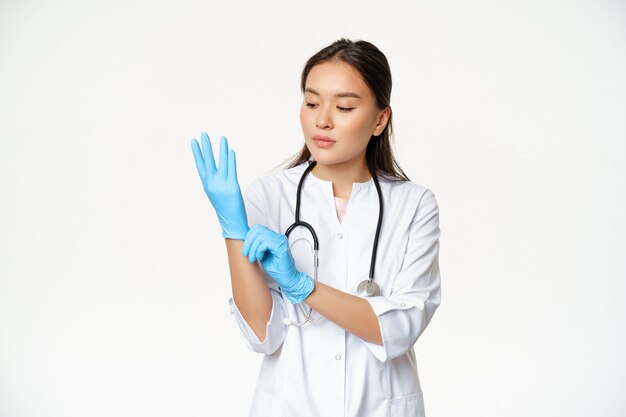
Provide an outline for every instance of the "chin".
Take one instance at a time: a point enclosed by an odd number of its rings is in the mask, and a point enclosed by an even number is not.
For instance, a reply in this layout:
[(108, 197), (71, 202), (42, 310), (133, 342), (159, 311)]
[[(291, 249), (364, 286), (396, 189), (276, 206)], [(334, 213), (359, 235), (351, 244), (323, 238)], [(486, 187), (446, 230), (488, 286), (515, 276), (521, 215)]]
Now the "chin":
[(312, 153), (310, 149), (311, 157), (311, 159), (315, 160), (319, 164), (325, 165), (332, 164), (332, 160), (333, 158), (328, 155), (324, 155), (324, 154), (315, 150), (312, 151)]
[(329, 166), (339, 164), (344, 161), (337, 160), (336, 158), (334, 158), (326, 156), (322, 156), (318, 157), (317, 155), (312, 155), (312, 158), (316, 161), (318, 165), (327, 166)]

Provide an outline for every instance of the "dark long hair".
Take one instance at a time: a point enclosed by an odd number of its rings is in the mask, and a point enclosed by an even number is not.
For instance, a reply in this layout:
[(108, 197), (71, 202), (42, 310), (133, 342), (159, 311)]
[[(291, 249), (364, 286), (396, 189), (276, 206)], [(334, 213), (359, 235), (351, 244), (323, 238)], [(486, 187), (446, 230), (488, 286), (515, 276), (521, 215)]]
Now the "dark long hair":
[[(358, 71), (375, 96), (377, 107), (381, 110), (389, 106), (392, 86), (392, 80), (390, 68), (386, 57), (375, 45), (363, 40), (354, 41), (342, 38), (320, 50), (307, 61), (302, 71), (300, 88), (304, 95), (306, 80), (311, 69), (316, 65), (333, 60), (341, 61), (350, 65)], [(403, 181), (410, 180), (399, 166), (393, 154), (390, 141), (390, 137), (392, 133), (392, 119), (391, 114), (384, 130), (377, 136), (372, 135), (366, 149), (366, 162), (371, 174), (382, 174)], [(305, 144), (293, 160), (289, 162), (287, 168), (292, 168), (310, 159), (311, 153)]]

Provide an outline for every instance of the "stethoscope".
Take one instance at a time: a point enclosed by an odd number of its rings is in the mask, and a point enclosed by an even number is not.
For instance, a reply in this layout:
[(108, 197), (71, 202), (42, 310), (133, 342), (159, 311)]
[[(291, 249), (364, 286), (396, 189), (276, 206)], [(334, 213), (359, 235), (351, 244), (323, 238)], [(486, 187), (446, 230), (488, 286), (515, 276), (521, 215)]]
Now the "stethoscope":
[[(379, 202), (379, 213), (377, 227), (372, 252), (370, 265), (369, 278), (360, 282), (357, 287), (357, 294), (362, 297), (369, 297), (378, 296), (382, 293), (379, 285), (374, 280), (374, 272), (377, 250), (383, 215), (383, 201), (382, 194), (378, 180), (374, 172), (372, 177), (377, 190)], [(318, 280), (318, 268), (319, 262), (318, 255), (319, 245), (316, 233), (310, 224), (300, 220), (300, 210), (301, 192), (302, 186), (306, 177), (316, 164), (316, 161), (309, 161), (309, 165), (303, 173), (299, 182), (297, 190), (295, 217), (295, 222), (289, 226), (285, 234), (288, 237), (293, 230), (299, 226), (304, 226), (309, 230), (313, 238), (314, 244), (313, 252), (314, 262), (314, 281)], [(309, 308), (308, 314), (304, 310), (303, 303), (297, 304), (305, 318), (304, 322), (297, 322), (293, 321), (288, 318), (283, 319), (286, 325), (303, 325), (309, 322), (317, 322), (324, 318), (323, 316), (313, 319), (311, 317), (313, 309)]]

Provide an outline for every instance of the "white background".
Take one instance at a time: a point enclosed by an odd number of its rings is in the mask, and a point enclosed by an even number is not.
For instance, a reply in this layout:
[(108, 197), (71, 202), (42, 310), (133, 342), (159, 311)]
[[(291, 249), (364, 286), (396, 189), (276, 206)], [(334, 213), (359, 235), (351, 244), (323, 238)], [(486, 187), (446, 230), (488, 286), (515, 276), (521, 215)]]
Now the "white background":
[(626, 416), (626, 345), (626, 1), (423, 1), (417, 2), (329, 1), (221, 2), (199, 1), (0, 1), (0, 6), (0, 417), (247, 416), (261, 356), (248, 350), (229, 313), (230, 280), (225, 248), (217, 218), (201, 186), (188, 142), (207, 130), (217, 152), (220, 135), (226, 135), (237, 156), (241, 188), (294, 155), (304, 143), (298, 117), (301, 100), (298, 77), (307, 58), (341, 36), (372, 41), (388, 56), (394, 78), (393, 103), (397, 157), (410, 179), (435, 191), (440, 206), (442, 305), (416, 346), (428, 417), (468, 416)]

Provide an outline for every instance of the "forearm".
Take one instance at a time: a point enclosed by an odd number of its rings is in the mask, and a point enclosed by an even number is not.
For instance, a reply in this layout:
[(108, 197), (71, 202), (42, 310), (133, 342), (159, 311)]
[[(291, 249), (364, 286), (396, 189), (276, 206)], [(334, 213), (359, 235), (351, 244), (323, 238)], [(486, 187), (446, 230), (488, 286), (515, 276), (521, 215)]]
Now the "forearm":
[(234, 302), (244, 318), (261, 342), (266, 336), (265, 332), (267, 323), (270, 317), (272, 308), (272, 297), (266, 279), (265, 274), (258, 262), (252, 263), (242, 254), (243, 240), (231, 239), (225, 239), (231, 276), (231, 283)]
[(304, 302), (323, 316), (353, 334), (367, 341), (382, 345), (382, 339), (378, 319), (369, 303), (363, 298), (346, 293), (324, 284), (317, 281), (314, 289)]

